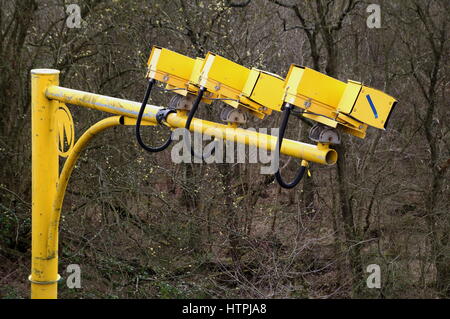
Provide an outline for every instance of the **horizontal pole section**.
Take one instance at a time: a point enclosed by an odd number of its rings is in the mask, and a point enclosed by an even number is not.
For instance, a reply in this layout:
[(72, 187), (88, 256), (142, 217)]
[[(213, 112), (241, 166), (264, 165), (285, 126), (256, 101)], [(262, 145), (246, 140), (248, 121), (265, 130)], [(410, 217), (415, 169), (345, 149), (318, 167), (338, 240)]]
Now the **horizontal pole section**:
[[(122, 99), (105, 96), (57, 86), (49, 86), (46, 92), (47, 99), (56, 100), (65, 103), (86, 107), (109, 113), (133, 118), (137, 118), (141, 104), (142, 103)], [(144, 120), (156, 123), (156, 114), (162, 107), (147, 105), (146, 110), (143, 116)]]
[[(65, 88), (57, 86), (52, 86), (47, 89), (46, 94), (47, 98), (70, 104), (81, 106), (98, 110), (113, 114), (136, 118), (140, 109), (141, 103)], [(234, 128), (226, 125), (194, 118), (191, 124), (190, 130), (218, 138), (254, 146), (268, 150), (275, 150), (278, 137), (240, 128)], [(293, 157), (316, 163), (330, 165), (335, 164), (337, 160), (337, 155), (336, 151), (323, 144), (315, 145), (295, 141), (288, 139), (284, 139), (280, 153)], [(187, 118), (183, 112), (169, 114), (167, 118), (167, 124), (172, 128), (184, 128)], [(156, 114), (162, 107), (147, 105), (143, 119), (150, 122), (156, 123)]]
[[(277, 136), (260, 133), (249, 129), (235, 128), (222, 124), (194, 118), (191, 123), (190, 130), (196, 132), (222, 139), (253, 146), (271, 151), (275, 150), (277, 142)], [(283, 139), (283, 141), (280, 153), (289, 156), (321, 164), (330, 165), (335, 164), (337, 160), (337, 152), (324, 144), (314, 145), (300, 142), (288, 139)], [(171, 127), (185, 127), (186, 116), (172, 113), (168, 115), (167, 124)]]

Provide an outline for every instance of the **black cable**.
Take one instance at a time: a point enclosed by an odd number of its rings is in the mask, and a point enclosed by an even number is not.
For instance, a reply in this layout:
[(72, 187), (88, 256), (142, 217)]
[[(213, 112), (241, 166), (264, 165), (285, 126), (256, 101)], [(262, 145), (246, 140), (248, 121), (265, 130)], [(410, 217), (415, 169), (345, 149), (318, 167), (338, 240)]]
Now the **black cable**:
[(149, 99), (152, 88), (155, 82), (155, 80), (154, 79), (150, 79), (145, 95), (144, 99), (141, 106), (136, 123), (136, 137), (139, 144), (143, 149), (149, 152), (156, 153), (154, 152), (159, 152), (164, 150), (171, 144), (172, 140), (172, 132), (171, 134), (167, 140), (163, 145), (156, 147), (152, 147), (145, 144), (142, 139), (140, 131), (142, 118)]
[[(276, 149), (278, 153), (278, 163), (279, 161), (279, 156), (282, 144), (287, 126), (290, 114), (293, 106), (287, 103), (284, 106), (283, 117), (281, 126), (280, 126)], [(306, 166), (302, 166), (297, 173), (296, 177), (290, 182), (285, 182), (282, 177), (280, 172), (279, 163), (278, 164), (278, 169), (276, 173), (275, 172), (275, 177), (280, 186), (284, 188), (289, 189), (293, 188), (300, 182), (303, 177), (306, 170)]]
[(201, 87), (189, 113), (186, 121), (185, 128), (186, 129), (185, 133), (185, 139), (184, 137), (185, 144), (190, 150), (192, 156), (196, 157), (203, 160), (204, 161), (215, 154), (215, 148), (212, 150), (210, 156), (206, 157), (206, 158), (201, 154), (197, 154), (192, 146), (188, 140), (190, 140), (188, 133), (190, 128), (191, 123), (200, 103), (206, 90), (204, 87)]

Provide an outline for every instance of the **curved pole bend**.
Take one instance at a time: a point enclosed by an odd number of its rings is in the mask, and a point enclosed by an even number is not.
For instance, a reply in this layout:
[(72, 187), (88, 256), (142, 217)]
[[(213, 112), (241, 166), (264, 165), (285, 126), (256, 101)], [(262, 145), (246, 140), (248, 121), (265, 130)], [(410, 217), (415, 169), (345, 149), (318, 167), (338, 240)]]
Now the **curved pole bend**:
[(53, 210), (50, 219), (47, 241), (47, 258), (51, 258), (55, 256), (58, 249), (58, 244), (57, 237), (61, 213), (61, 209), (69, 179), (77, 161), (81, 153), (90, 141), (99, 133), (111, 127), (121, 125), (123, 122), (123, 116), (114, 116), (102, 120), (90, 127), (78, 140), (74, 146), (70, 154), (66, 160), (58, 181), (55, 199), (53, 205)]

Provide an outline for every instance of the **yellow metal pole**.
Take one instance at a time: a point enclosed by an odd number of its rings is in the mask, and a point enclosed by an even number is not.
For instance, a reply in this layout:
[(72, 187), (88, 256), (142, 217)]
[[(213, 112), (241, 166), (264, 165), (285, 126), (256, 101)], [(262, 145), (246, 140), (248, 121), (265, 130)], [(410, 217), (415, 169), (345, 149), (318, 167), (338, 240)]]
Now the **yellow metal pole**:
[[(121, 124), (126, 125), (134, 125), (140, 107), (140, 103), (59, 87), (59, 70), (37, 69), (31, 71), (32, 83), (32, 257), (31, 274), (29, 278), (31, 282), (31, 298), (36, 299), (57, 299), (57, 283), (60, 277), (58, 273), (58, 230), (62, 203), (69, 178), (80, 153), (88, 142), (97, 134), (109, 127)], [(56, 114), (61, 102), (91, 108), (110, 113), (120, 115), (108, 118), (99, 122), (86, 131), (70, 152), (59, 178), (59, 156), (60, 152), (57, 141), (58, 135)], [(193, 118), (191, 130), (219, 138), (270, 150), (274, 150), (276, 146), (276, 137), (230, 126)], [(281, 149), (281, 153), (309, 161), (330, 165), (335, 163), (337, 159), (337, 153), (325, 144), (312, 145), (285, 139)], [(165, 124), (171, 128), (184, 128), (187, 119), (185, 113), (181, 112), (175, 114), (168, 114)], [(157, 125), (156, 113), (163, 108), (149, 104), (143, 118), (143, 125)]]
[[(68, 103), (119, 115), (136, 118), (141, 105), (140, 103), (71, 89), (57, 86), (50, 86), (47, 91), (47, 97), (64, 103)], [(199, 132), (211, 136), (218, 138), (254, 146), (269, 150), (275, 150), (277, 137), (239, 128), (233, 128), (227, 125), (212, 122), (194, 118), (191, 127), (191, 131)], [(328, 145), (313, 145), (287, 139), (284, 139), (280, 153), (286, 155), (316, 163), (328, 165), (335, 164), (338, 156), (335, 150), (328, 148)], [(184, 128), (186, 121), (186, 115), (181, 113), (169, 114), (166, 121), (168, 126), (172, 128)], [(151, 105), (147, 105), (145, 114), (143, 118), (150, 123), (157, 123), (156, 118), (157, 112), (163, 108)]]
[(55, 198), (59, 167), (58, 163), (57, 132), (55, 128), (54, 115), (59, 104), (55, 101), (50, 101), (46, 96), (46, 90), (50, 85), (59, 85), (59, 71), (46, 69), (31, 70), (32, 92), (32, 214), (32, 251), (31, 274), (29, 278), (31, 282), (31, 299), (57, 299), (58, 263), (58, 256), (56, 255), (51, 258), (47, 258), (47, 236), (49, 229), (49, 222), (52, 210), (52, 206)]
[[(121, 115), (132, 118), (137, 118), (141, 104), (142, 103), (96, 94), (77, 90), (56, 86), (52, 86), (48, 88), (46, 95), (48, 99), (57, 100), (61, 102), (94, 109), (112, 114)], [(148, 105), (143, 116), (143, 120), (153, 122), (157, 125), (156, 114), (162, 107), (152, 105)]]
[[(240, 128), (235, 128), (230, 126), (204, 120), (194, 118), (191, 125), (190, 130), (199, 133), (221, 139), (235, 142), (271, 151), (276, 150), (277, 136), (259, 133), (254, 131)], [(326, 144), (322, 144), (314, 145), (288, 139), (284, 139), (280, 152), (282, 154), (304, 160), (326, 165), (332, 165), (336, 163), (338, 155), (336, 151), (332, 149)], [(184, 128), (186, 117), (173, 113), (168, 115), (167, 124), (172, 127)]]

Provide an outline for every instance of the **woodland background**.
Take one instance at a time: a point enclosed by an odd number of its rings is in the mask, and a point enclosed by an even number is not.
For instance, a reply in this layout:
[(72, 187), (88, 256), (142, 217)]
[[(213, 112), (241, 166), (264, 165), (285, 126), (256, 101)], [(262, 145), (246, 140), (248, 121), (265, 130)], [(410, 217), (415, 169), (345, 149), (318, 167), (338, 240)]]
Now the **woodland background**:
[[(305, 65), (345, 81), (353, 79), (386, 92), (399, 100), (386, 132), (370, 128), (366, 140), (346, 136), (339, 149), (340, 163), (331, 167), (312, 165), (312, 176), (294, 190), (282, 190), (270, 176), (260, 175), (258, 164), (172, 164), (169, 152), (148, 155), (136, 144), (133, 128), (117, 127), (97, 137), (82, 156), (73, 175), (64, 204), (60, 245), (60, 274), (65, 277), (67, 264), (80, 264), (82, 272), (82, 289), (69, 289), (62, 282), (58, 294), (63, 298), (450, 298), (449, 129), (449, 30), (450, 2), (446, 0), (363, 1), (355, 0), (216, 0), (126, 0), (0, 0), (0, 298), (25, 298), (29, 297), (31, 193), (30, 70), (34, 68), (53, 68), (61, 70), (61, 85), (68, 87), (138, 101), (142, 99), (145, 89), (146, 62), (152, 45), (159, 45), (193, 57), (212, 51), (248, 67), (256, 67), (285, 76), (291, 63)], [(71, 106), (78, 135), (106, 114)], [(67, 28), (66, 5), (80, 4), (84, 21), (80, 29)], [(381, 28), (368, 29), (366, 7), (372, 3), (381, 4)], [(306, 141), (310, 123), (293, 118), (288, 137)], [(381, 289), (367, 289), (368, 264), (381, 265)], [(279, 127), (280, 113), (261, 121), (251, 120), (249, 127)], [(218, 120), (218, 107), (201, 107), (200, 117)], [(171, 95), (154, 91), (151, 104), (167, 105)], [(165, 137), (168, 131), (148, 128), (146, 138)], [(297, 165), (291, 160), (283, 175), (294, 174)]]

